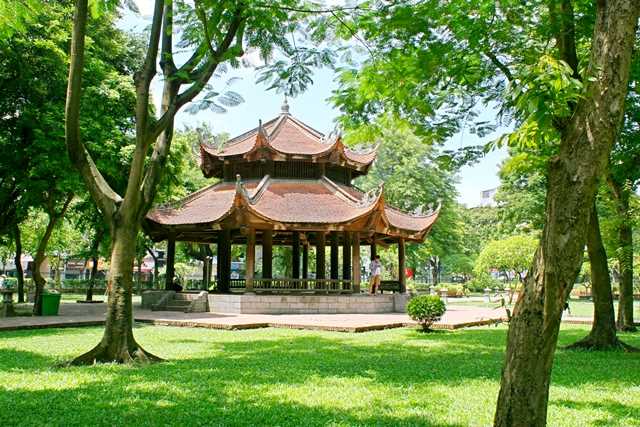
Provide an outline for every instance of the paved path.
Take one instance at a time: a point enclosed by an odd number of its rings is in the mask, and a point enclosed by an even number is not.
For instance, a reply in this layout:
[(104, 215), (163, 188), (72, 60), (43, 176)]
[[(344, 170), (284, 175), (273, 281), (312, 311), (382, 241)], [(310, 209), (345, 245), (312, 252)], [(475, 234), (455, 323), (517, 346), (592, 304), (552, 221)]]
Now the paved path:
[[(416, 325), (405, 313), (367, 314), (318, 314), (296, 315), (267, 315), (200, 313), (187, 313), (143, 310), (139, 306), (134, 308), (134, 316), (137, 321), (159, 325), (209, 328), (218, 329), (247, 329), (269, 327), (338, 331), (345, 332), (360, 332)], [(25, 317), (17, 317), (0, 319), (0, 331), (4, 330), (99, 325), (104, 323), (106, 304), (86, 304), (62, 303), (59, 316)], [(450, 305), (445, 315), (434, 327), (441, 329), (452, 329), (498, 323), (506, 316), (502, 309), (493, 309)]]

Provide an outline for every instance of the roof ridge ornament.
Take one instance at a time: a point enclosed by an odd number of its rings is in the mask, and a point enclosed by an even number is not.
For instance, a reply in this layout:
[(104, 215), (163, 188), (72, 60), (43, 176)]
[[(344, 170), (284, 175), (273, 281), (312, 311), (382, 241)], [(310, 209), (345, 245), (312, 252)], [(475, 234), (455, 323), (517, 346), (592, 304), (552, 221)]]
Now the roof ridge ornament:
[(286, 93), (285, 93), (284, 97), (284, 101), (281, 107), (281, 114), (284, 115), (288, 115), (290, 114), (288, 101)]
[(270, 138), (269, 135), (264, 127), (261, 119), (259, 119), (259, 123), (258, 128), (256, 135), (256, 141), (260, 147), (268, 146)]
[(240, 174), (236, 174), (236, 196), (241, 196), (244, 200), (248, 201), (252, 200), (251, 199), (242, 181), (241, 176)]
[(378, 186), (371, 189), (364, 194), (361, 200), (357, 203), (357, 207), (367, 207), (373, 204), (378, 202), (382, 195), (384, 187), (384, 182), (381, 182)]
[(433, 215), (441, 210), (442, 204), (441, 199), (437, 199), (436, 205), (434, 209), (434, 203), (430, 203), (426, 205), (427, 211), (424, 210), (425, 206), (424, 204), (418, 206), (410, 213), (415, 216), (428, 217)]

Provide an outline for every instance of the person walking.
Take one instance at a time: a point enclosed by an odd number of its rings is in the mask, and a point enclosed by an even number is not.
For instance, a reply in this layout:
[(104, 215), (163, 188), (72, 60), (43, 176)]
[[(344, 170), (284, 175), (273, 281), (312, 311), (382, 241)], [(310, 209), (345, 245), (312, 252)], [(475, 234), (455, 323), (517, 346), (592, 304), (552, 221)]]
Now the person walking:
[(371, 261), (369, 268), (370, 270), (370, 294), (375, 295), (378, 288), (379, 288), (381, 280), (381, 271), (382, 267), (379, 255), (376, 255)]

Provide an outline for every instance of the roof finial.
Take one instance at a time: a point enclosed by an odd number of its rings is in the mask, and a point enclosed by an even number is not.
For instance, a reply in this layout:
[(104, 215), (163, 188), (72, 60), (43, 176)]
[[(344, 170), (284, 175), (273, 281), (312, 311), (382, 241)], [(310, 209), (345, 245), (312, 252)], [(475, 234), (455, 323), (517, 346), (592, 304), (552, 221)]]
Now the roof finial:
[(284, 101), (281, 107), (281, 114), (289, 114), (289, 105), (287, 100), (287, 96), (285, 93), (284, 97)]

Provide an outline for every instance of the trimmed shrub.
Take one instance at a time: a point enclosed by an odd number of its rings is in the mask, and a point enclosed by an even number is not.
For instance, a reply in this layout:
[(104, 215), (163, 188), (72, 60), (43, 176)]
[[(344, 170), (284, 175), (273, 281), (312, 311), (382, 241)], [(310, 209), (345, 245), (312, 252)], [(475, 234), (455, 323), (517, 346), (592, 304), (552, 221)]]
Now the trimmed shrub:
[(438, 296), (432, 295), (423, 295), (412, 298), (407, 305), (407, 312), (410, 317), (419, 323), (424, 331), (430, 331), (433, 323), (439, 320), (446, 310), (446, 307), (443, 301)]
[(484, 292), (484, 289), (487, 288), (493, 289), (497, 287), (502, 288), (503, 284), (499, 280), (495, 279), (487, 273), (482, 273), (477, 275), (471, 280), (464, 284), (469, 291), (480, 293)]
[(463, 297), (467, 295), (467, 291), (464, 285), (460, 284), (443, 282), (436, 286), (439, 291), (446, 289), (448, 297)]

